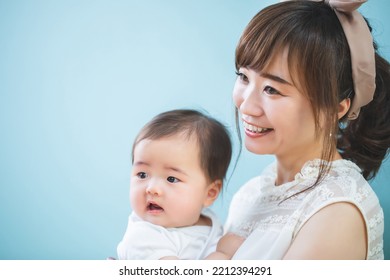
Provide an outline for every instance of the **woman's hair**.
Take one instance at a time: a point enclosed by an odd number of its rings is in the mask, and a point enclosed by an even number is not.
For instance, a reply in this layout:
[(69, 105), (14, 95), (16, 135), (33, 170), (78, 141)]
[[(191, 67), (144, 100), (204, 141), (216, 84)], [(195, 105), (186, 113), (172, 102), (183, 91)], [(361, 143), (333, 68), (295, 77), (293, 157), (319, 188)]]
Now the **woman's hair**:
[(378, 171), (383, 160), (387, 156), (390, 140), (390, 64), (377, 53), (377, 47), (374, 42), (376, 66), (376, 89), (373, 101), (361, 109), (359, 117), (355, 120), (347, 120), (347, 114), (339, 120), (338, 115), (338, 108), (340, 101), (350, 97), (353, 101), (354, 95), (350, 52), (346, 38), (340, 23), (335, 13), (330, 6), (322, 2), (304, 1), (289, 1), (269, 6), (258, 13), (250, 22), (242, 34), (236, 49), (236, 68), (246, 67), (260, 72), (269, 64), (276, 55), (280, 55), (284, 49), (288, 48), (288, 67), (294, 83), (298, 88), (308, 99), (312, 107), (315, 123), (317, 137), (324, 137), (324, 145), (321, 158), (325, 161), (321, 167), (321, 171), (315, 184), (319, 182), (329, 170), (333, 154), (337, 148), (343, 158), (353, 161), (361, 168), (363, 176), (367, 179), (373, 178)]
[(134, 159), (134, 149), (139, 142), (145, 139), (156, 140), (175, 135), (183, 135), (188, 139), (195, 139), (198, 145), (200, 153), (199, 155), (200, 165), (204, 173), (211, 182), (219, 179), (224, 180), (228, 169), (232, 154), (232, 146), (229, 134), (225, 126), (215, 119), (195, 110), (190, 110), (184, 109), (182, 110), (175, 110), (164, 112), (156, 116), (142, 128), (134, 142), (132, 150), (132, 163)]

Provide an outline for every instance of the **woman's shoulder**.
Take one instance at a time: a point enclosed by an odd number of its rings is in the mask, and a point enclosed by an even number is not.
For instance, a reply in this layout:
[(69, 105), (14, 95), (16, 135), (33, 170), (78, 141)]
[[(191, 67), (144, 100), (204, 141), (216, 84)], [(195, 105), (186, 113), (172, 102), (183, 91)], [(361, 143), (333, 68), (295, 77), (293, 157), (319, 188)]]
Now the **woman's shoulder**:
[(302, 198), (298, 212), (301, 213), (299, 226), (295, 229), (297, 231), (315, 214), (326, 208), (329, 209), (337, 209), (342, 205), (339, 203), (346, 203), (354, 206), (357, 211), (359, 211), (366, 225), (369, 241), (370, 239), (367, 258), (381, 258), (383, 227), (383, 211), (380, 205), (379, 199), (370, 185), (361, 174), (359, 168), (354, 163), (347, 160), (339, 160), (332, 163), (331, 169), (328, 175), (316, 186), (307, 193), (302, 193)]
[(323, 192), (323, 190), (328, 190), (331, 197), (346, 197), (358, 203), (363, 202), (366, 198), (371, 197), (376, 197), (375, 193), (366, 179), (362, 176), (361, 171), (357, 165), (350, 161), (346, 160), (338, 160), (333, 162), (329, 173), (319, 185), (318, 188), (314, 188), (319, 192)]
[[(341, 202), (345, 202), (353, 204), (363, 213), (368, 212), (375, 208), (380, 209), (379, 200), (370, 185), (361, 174), (359, 168), (353, 162), (346, 160), (338, 160), (333, 162), (327, 175), (315, 186), (308, 191), (301, 192), (297, 199), (302, 201), (301, 207), (315, 211), (333, 203)], [(310, 164), (302, 169), (302, 171), (297, 179), (297, 182), (304, 182), (309, 180), (310, 177), (312, 181), (317, 176), (309, 173), (316, 173), (318, 164), (316, 165)]]

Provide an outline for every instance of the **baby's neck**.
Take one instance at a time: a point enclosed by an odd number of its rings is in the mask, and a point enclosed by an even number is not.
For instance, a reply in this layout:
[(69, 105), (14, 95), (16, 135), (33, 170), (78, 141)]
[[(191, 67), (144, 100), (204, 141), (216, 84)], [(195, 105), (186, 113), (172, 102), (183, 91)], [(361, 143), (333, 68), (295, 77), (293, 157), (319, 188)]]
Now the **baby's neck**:
[(205, 216), (201, 214), (198, 221), (193, 225), (200, 226), (212, 226), (212, 222), (210, 218)]

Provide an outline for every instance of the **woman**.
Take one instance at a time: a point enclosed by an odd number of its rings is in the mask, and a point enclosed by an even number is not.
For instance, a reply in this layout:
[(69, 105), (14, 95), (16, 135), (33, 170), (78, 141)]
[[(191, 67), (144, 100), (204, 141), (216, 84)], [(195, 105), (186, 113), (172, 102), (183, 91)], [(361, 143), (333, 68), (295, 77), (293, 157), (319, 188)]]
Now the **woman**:
[(390, 146), (390, 64), (376, 53), (368, 25), (356, 9), (361, 4), (351, 0), (334, 4), (330, 1), (288, 1), (270, 6), (259, 12), (251, 21), (243, 32), (236, 50), (236, 67), (238, 76), (233, 93), (238, 119), (243, 125), (245, 146), (252, 154), (275, 154), (276, 162), (266, 169), (262, 175), (251, 180), (238, 191), (232, 201), (226, 225), (226, 235), (220, 240), (216, 253), (209, 258), (258, 259), (383, 259), (383, 213), (377, 197), (367, 181), (375, 176)]

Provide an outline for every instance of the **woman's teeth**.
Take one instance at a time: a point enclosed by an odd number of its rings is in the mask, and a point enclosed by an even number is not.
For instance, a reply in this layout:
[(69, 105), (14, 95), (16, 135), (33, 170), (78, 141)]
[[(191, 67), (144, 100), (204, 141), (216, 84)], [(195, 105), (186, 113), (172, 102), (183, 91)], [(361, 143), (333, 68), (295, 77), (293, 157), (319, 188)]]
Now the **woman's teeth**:
[(267, 128), (263, 128), (252, 125), (244, 121), (243, 124), (244, 128), (249, 131), (255, 133), (263, 133), (271, 130), (273, 129)]

